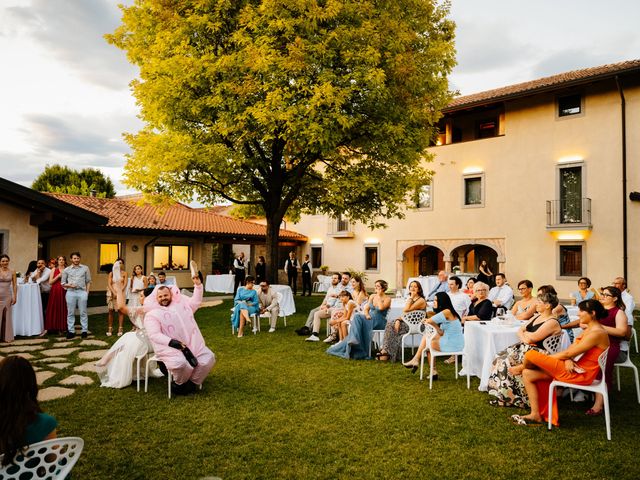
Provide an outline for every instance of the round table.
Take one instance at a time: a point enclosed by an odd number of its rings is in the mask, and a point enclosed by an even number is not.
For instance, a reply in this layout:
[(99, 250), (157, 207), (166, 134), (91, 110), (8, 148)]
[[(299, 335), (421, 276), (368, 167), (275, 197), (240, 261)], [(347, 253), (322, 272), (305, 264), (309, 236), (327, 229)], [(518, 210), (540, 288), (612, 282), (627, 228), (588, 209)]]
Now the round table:
[(235, 275), (231, 274), (223, 274), (219, 275), (207, 275), (205, 283), (205, 291), (209, 292), (224, 293), (234, 293), (234, 283)]
[(18, 290), (17, 301), (12, 310), (12, 319), (14, 335), (19, 336), (31, 336), (38, 335), (42, 332), (44, 328), (40, 290), (40, 286), (35, 283), (28, 283), (26, 284), (18, 284)]

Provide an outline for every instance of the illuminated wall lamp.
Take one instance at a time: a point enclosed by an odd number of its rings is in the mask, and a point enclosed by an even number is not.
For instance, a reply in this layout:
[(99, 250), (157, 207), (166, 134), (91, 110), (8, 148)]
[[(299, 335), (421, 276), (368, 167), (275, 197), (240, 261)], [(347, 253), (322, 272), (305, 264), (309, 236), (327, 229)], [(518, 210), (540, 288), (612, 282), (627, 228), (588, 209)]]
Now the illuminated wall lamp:
[(564, 156), (558, 159), (557, 163), (561, 164), (566, 163), (570, 163), (579, 162), (584, 160), (584, 157), (580, 155), (570, 155), (568, 156)]
[(465, 167), (467, 168), (463, 169), (463, 174), (477, 174), (482, 173), (484, 172), (483, 168), (479, 167)]
[(322, 239), (318, 238), (312, 238), (310, 242), (311, 245), (322, 245), (323, 243)]

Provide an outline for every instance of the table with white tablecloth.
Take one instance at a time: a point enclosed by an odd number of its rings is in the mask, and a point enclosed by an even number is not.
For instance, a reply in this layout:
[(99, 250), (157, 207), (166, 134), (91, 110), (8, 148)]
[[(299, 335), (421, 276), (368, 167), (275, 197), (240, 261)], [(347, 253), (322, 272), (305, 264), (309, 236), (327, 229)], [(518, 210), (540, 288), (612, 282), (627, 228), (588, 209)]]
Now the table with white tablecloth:
[(332, 276), (328, 275), (324, 275), (318, 274), (317, 279), (315, 291), (316, 292), (320, 293), (327, 292), (328, 290), (331, 286), (331, 282)]
[[(427, 276), (412, 277), (407, 280), (405, 295), (408, 293), (409, 286), (411, 282), (416, 281), (421, 284), (425, 297), (435, 288), (439, 281), (437, 275), (429, 275)], [(469, 278), (474, 278), (473, 275), (464, 273), (462, 274), (456, 274), (461, 279), (462, 285), (462, 289), (466, 289), (466, 283)], [(455, 274), (450, 274), (449, 277), (454, 275)]]
[[(269, 287), (276, 292), (281, 293), (282, 297), (279, 307), (280, 307), (280, 311), (279, 316), (283, 317), (293, 315), (296, 311), (295, 303), (291, 287), (287, 285), (273, 284)], [(256, 291), (260, 291), (260, 286), (255, 284), (254, 288)]]
[(488, 321), (466, 321), (464, 327), (464, 337), (465, 345), (461, 375), (469, 374), (480, 378), (479, 390), (487, 391), (490, 372), (493, 360), (498, 352), (519, 341), (517, 333), (522, 323), (517, 322), (513, 325), (506, 325)]
[(207, 275), (205, 283), (205, 291), (209, 292), (224, 293), (234, 293), (234, 285), (235, 275), (231, 274), (223, 274), (219, 275)]
[(42, 304), (39, 284), (33, 283), (18, 284), (18, 290), (17, 301), (12, 310), (12, 322), (14, 335), (19, 336), (29, 336), (38, 335), (43, 331), (44, 327), (42, 309)]

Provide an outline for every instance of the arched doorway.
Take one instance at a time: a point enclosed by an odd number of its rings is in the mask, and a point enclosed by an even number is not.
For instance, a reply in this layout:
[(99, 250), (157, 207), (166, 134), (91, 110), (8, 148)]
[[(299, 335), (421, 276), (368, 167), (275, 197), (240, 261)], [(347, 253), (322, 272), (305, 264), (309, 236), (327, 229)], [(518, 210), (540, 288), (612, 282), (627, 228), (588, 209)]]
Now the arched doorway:
[(416, 245), (405, 250), (402, 256), (403, 260), (402, 273), (404, 285), (411, 277), (431, 275), (437, 274), (439, 270), (444, 269), (444, 254), (442, 250), (432, 245)]
[(458, 266), (462, 272), (469, 273), (478, 273), (478, 268), (482, 260), (486, 260), (491, 270), (494, 274), (499, 271), (498, 260), (498, 253), (490, 247), (478, 244), (468, 244), (459, 246), (453, 250), (451, 255), (452, 267)]

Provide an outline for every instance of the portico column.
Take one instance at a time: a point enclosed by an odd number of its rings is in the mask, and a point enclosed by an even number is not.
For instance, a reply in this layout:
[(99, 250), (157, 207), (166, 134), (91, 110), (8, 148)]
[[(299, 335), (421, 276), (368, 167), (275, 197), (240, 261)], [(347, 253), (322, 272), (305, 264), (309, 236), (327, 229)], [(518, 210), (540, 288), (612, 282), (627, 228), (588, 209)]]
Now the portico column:
[(449, 273), (450, 271), (451, 273), (452, 264), (451, 260), (445, 260), (445, 263), (444, 270)]
[(463, 273), (466, 271), (466, 266), (465, 257), (463, 256), (459, 256), (458, 259), (458, 263), (460, 268), (460, 272)]

